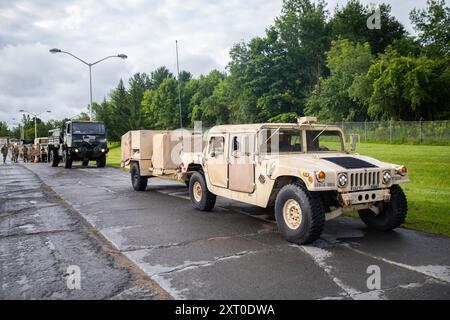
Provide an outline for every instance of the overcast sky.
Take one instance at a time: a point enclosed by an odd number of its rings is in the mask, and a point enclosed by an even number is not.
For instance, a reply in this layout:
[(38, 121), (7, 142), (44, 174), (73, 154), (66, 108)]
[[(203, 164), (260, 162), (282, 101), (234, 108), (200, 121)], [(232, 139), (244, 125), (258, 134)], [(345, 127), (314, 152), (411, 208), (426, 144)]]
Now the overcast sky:
[[(275, 17), (280, 15), (283, 0), (123, 0), (117, 1), (65, 0), (14, 0), (0, 0), (0, 121), (6, 121), (12, 126), (16, 121), (12, 118), (22, 118), (18, 111), (23, 108), (31, 112), (40, 112), (49, 109), (53, 112), (42, 116), (44, 120), (72, 117), (87, 109), (89, 97), (88, 67), (64, 54), (51, 55), (48, 50), (55, 47), (71, 52), (88, 61), (95, 61), (109, 55), (123, 53), (129, 56), (128, 60), (111, 59), (93, 67), (93, 83), (94, 101), (101, 101), (118, 82), (120, 78), (126, 80), (135, 72), (149, 72), (164, 64), (172, 71), (176, 71), (175, 40), (179, 40), (181, 69), (188, 70), (196, 76), (207, 73), (213, 69), (224, 70), (229, 60), (228, 53), (231, 46), (236, 42), (263, 35), (266, 27), (273, 23)], [(413, 32), (409, 22), (408, 14), (414, 7), (423, 8), (427, 0), (391, 0), (392, 12), (405, 26), (409, 32)], [(338, 4), (346, 4), (344, 0), (328, 0), (330, 12)], [(369, 0), (362, 3), (380, 3), (384, 1)]]

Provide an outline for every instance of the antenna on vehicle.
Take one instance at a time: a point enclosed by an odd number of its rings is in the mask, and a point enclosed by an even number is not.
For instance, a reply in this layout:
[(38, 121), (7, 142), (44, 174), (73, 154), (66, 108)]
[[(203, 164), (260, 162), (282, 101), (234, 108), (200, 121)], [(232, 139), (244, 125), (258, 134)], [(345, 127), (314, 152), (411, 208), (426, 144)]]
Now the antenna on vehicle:
[(178, 82), (178, 86), (179, 104), (179, 108), (180, 124), (180, 128), (183, 128), (182, 116), (182, 112), (181, 93), (181, 83), (180, 78), (179, 61), (178, 44), (178, 40), (176, 40), (176, 50), (177, 66)]

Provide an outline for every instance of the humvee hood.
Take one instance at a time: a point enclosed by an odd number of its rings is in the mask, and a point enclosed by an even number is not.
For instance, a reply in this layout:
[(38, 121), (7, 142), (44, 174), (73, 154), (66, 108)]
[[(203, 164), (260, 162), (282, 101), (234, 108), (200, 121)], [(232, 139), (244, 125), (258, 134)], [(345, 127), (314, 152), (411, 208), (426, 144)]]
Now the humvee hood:
[(312, 169), (316, 168), (322, 170), (338, 171), (364, 169), (387, 168), (391, 167), (394, 165), (382, 162), (370, 157), (337, 153), (326, 153), (322, 154), (297, 154), (299, 155), (288, 154), (279, 156), (279, 165), (286, 167), (294, 167), (300, 169), (305, 169), (309, 168)]

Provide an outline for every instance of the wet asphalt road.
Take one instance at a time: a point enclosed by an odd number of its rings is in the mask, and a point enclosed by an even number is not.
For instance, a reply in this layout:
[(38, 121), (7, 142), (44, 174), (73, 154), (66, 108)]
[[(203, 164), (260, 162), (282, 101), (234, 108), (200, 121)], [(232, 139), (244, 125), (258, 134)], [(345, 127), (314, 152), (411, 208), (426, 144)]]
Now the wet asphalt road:
[[(128, 259), (132, 261), (172, 297), (178, 299), (450, 299), (450, 239), (402, 229), (387, 233), (368, 231), (359, 219), (342, 217), (328, 223), (322, 238), (311, 246), (297, 246), (285, 242), (277, 231), (270, 211), (219, 198), (217, 208), (209, 214), (193, 210), (187, 197), (187, 191), (182, 184), (152, 178), (146, 192), (138, 193), (132, 190), (128, 173), (115, 169), (82, 168), (76, 165), (73, 169), (51, 168), (44, 164), (28, 164), (24, 166), (32, 171), (68, 205), (79, 213), (100, 234)], [(33, 193), (37, 183), (25, 172), (17, 168), (22, 173), (17, 180), (31, 188), (23, 200), (14, 205), (17, 210), (28, 207), (30, 199), (36, 202), (32, 207), (37, 208), (47, 205), (40, 195)], [(13, 277), (13, 266), (19, 262), (11, 262), (15, 253), (10, 247), (16, 245), (21, 238), (0, 235), (2, 269), (7, 268)], [(30, 257), (19, 273), (38, 279), (46, 278), (37, 272), (50, 262), (40, 256)], [(367, 286), (369, 266), (379, 266), (381, 273), (381, 289), (371, 291)], [(106, 262), (98, 264), (92, 271), (94, 279), (99, 275), (115, 280), (117, 270)], [(108, 297), (108, 288), (102, 287), (106, 282), (100, 282), (96, 287), (99, 292), (92, 290), (93, 298)], [(14, 228), (2, 215), (0, 232), (13, 232)], [(66, 224), (62, 219), (70, 219), (70, 214), (53, 216), (52, 223)], [(0, 179), (2, 196), (13, 190), (5, 190), (4, 173), (9, 171), (2, 169)], [(93, 252), (80, 252), (78, 258), (90, 258)], [(37, 243), (41, 250), (45, 247), (45, 239)], [(83, 239), (72, 239), (72, 246)], [(2, 212), (12, 209), (3, 205)], [(33, 214), (25, 209), (22, 214)], [(37, 286), (32, 292), (40, 292)]]
[[(136, 267), (99, 236), (95, 234), (81, 216), (63, 201), (34, 174), (20, 165), (0, 165), (0, 299), (148, 299), (161, 298), (157, 287)], [(79, 291), (69, 277), (70, 266), (78, 266), (80, 273)]]

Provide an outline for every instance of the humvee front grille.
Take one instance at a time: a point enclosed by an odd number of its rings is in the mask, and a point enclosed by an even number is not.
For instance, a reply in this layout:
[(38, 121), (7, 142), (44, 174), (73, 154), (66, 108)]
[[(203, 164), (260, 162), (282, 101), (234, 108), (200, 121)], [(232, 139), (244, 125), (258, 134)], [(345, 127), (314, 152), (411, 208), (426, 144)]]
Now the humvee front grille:
[(352, 173), (350, 175), (350, 185), (353, 190), (353, 188), (364, 189), (375, 188), (379, 186), (381, 182), (381, 172), (379, 171), (370, 171), (366, 172)]

